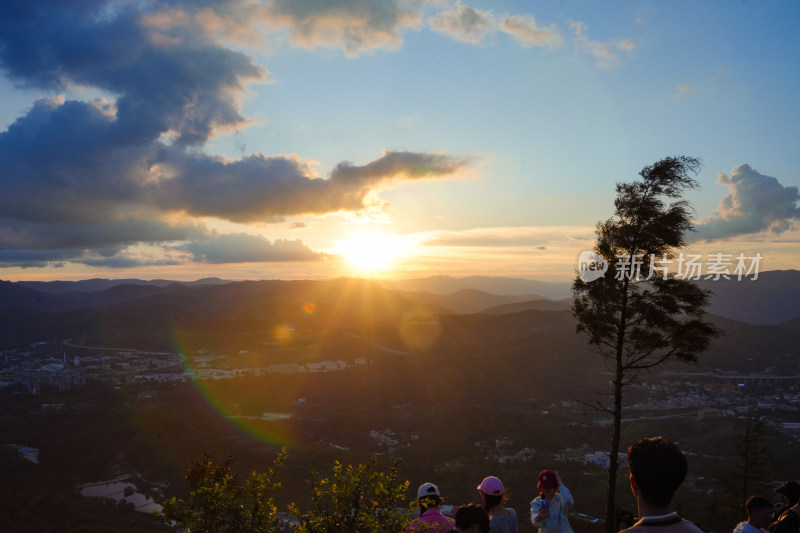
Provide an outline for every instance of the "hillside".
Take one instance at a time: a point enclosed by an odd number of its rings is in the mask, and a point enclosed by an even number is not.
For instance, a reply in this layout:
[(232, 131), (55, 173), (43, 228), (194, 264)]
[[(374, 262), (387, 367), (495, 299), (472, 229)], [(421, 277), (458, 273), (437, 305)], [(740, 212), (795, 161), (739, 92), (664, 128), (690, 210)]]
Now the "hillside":
[[(336, 336), (346, 333), (369, 341), (373, 353), (377, 344), (401, 352), (447, 354), (461, 351), (468, 353), (499, 350), (517, 346), (553, 346), (566, 355), (582, 344), (569, 311), (569, 300), (552, 301), (529, 295), (508, 296), (494, 295), (475, 290), (464, 290), (445, 295), (390, 290), (370, 281), (353, 278), (324, 281), (255, 281), (218, 283), (151, 285), (123, 284), (92, 292), (44, 292), (9, 282), (0, 283), (0, 318), (5, 326), (0, 331), (0, 349), (22, 348), (36, 342), (47, 341), (56, 344), (69, 337), (93, 345), (173, 350), (176, 332), (193, 344), (224, 352), (257, 351), (274, 340), (276, 326), (290, 325), (296, 346), (318, 346), (318, 356), (332, 354)], [(796, 271), (763, 274), (756, 282), (744, 281), (715, 286), (714, 308), (724, 314), (712, 313), (715, 323), (727, 333), (702, 360), (708, 367), (755, 372), (772, 368), (790, 372), (800, 339), (797, 317), (780, 323), (749, 324), (726, 317), (752, 302), (771, 297), (781, 302), (772, 318), (792, 315), (800, 304), (776, 297), (773, 293), (798, 276)], [(739, 288), (744, 293), (734, 306), (732, 292)], [(791, 296), (794, 290), (791, 286), (782, 292)], [(763, 290), (757, 290), (763, 280)]]
[(554, 300), (542, 299), (527, 299), (523, 301), (495, 306), (480, 310), (484, 314), (496, 314), (500, 315), (519, 312), (528, 310), (557, 311), (570, 310), (572, 303), (571, 299)]
[(489, 308), (494, 308), (531, 301), (549, 301), (536, 294), (512, 295), (493, 294), (475, 289), (462, 289), (448, 294), (439, 294), (427, 291), (418, 291), (414, 292), (404, 291), (395, 291), (423, 304), (437, 307), (450, 314), (469, 314), (483, 311)]
[[(598, 517), (602, 512), (603, 469), (584, 461), (584, 455), (607, 447), (606, 427), (595, 423), (604, 416), (588, 406), (603, 398), (610, 375), (577, 331), (575, 320), (567, 309), (530, 309), (536, 305), (565, 307), (566, 302), (524, 300), (467, 313), (453, 312), (507, 299), (475, 290), (435, 296), (391, 290), (366, 280), (341, 279), (328, 281), (257, 281), (220, 284), (145, 286), (122, 284), (89, 293), (70, 291), (53, 294), (11, 284), (2, 288), (23, 295), (14, 306), (0, 310), (0, 350), (30, 366), (36, 358), (86, 355), (113, 347), (183, 353), (176, 375), (209, 367), (238, 371), (272, 365), (345, 361), (346, 368), (331, 372), (245, 373), (230, 379), (197, 379), (177, 383), (122, 379), (147, 370), (119, 374), (119, 382), (94, 382), (65, 391), (45, 387), (36, 395), (17, 385), (0, 389), (0, 444), (22, 443), (41, 449), (37, 479), (57, 478), (59, 491), (75, 483), (107, 479), (129, 471), (169, 485), (171, 494), (185, 493), (185, 467), (208, 450), (217, 460), (234, 454), (243, 473), (267, 464), (282, 445), (290, 448), (281, 503), (303, 499), (311, 469), (326, 470), (335, 460), (357, 462), (377, 453), (387, 465), (393, 457), (403, 458), (403, 473), (414, 485), (435, 478), (453, 503), (471, 501), (476, 483), (489, 473), (500, 476), (512, 489), (512, 504), (522, 516), (534, 491), (531, 484), (538, 469), (555, 466), (571, 482), (581, 511)], [(710, 319), (726, 332), (695, 365), (670, 365), (642, 375), (630, 386), (625, 440), (656, 433), (683, 441), (697, 469), (693, 475), (712, 479), (733, 466), (740, 421), (735, 415), (705, 421), (696, 414), (704, 407), (736, 408), (763, 403), (774, 386), (752, 383), (747, 390), (738, 389), (737, 374), (789, 376), (800, 372), (800, 319), (762, 326), (714, 316)], [(714, 483), (693, 480), (684, 503), (691, 512), (711, 516), (702, 506)], [(771, 425), (767, 443), (784, 458), (795, 444), (778, 431), (778, 420), (791, 420), (786, 412)], [(59, 298), (59, 304), (92, 301), (98, 306), (53, 312), (46, 297)], [(87, 510), (99, 525), (108, 519), (106, 508)], [(769, 462), (769, 475), (779, 479), (783, 465)], [(94, 348), (85, 350), (62, 344), (65, 339)], [(528, 460), (499, 461), (524, 451)], [(263, 413), (278, 413), (289, 418), (269, 419)], [(694, 397), (688, 406), (668, 403)], [(575, 531), (594, 533), (588, 522)], [(17, 461), (8, 467), (14, 472), (25, 470)], [(41, 408), (49, 404), (63, 405), (56, 411)]]

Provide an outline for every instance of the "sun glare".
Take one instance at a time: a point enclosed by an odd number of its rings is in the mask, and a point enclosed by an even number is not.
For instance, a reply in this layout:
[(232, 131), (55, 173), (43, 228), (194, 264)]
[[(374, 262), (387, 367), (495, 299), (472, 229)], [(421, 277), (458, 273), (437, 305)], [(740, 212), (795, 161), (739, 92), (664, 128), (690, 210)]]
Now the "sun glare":
[(365, 235), (337, 241), (336, 252), (344, 258), (351, 269), (358, 273), (374, 273), (392, 270), (400, 259), (406, 254), (406, 248), (400, 240), (394, 237), (373, 235)]

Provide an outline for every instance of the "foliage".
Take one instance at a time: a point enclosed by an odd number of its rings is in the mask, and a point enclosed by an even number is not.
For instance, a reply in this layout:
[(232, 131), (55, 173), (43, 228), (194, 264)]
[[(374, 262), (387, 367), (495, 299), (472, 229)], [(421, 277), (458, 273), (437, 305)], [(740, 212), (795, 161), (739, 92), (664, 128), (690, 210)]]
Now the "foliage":
[(683, 190), (697, 188), (697, 182), (689, 175), (698, 171), (701, 163), (696, 159), (683, 156), (666, 158), (641, 170), (641, 181), (616, 184), (615, 216), (596, 225), (597, 240), (594, 251), (617, 269), (609, 268), (600, 279), (585, 282), (579, 275), (573, 283), (573, 314), (578, 322), (577, 331), (586, 335), (596, 354), (609, 363), (613, 374), (613, 406), (609, 407), (598, 401), (598, 408), (612, 414), (613, 420), (607, 494), (606, 529), (610, 533), (614, 523), (616, 482), (624, 387), (636, 379), (638, 373), (671, 360), (694, 362), (699, 354), (708, 348), (712, 339), (719, 334), (717, 328), (702, 320), (710, 295), (690, 281), (665, 272), (663, 268), (686, 243), (685, 232), (692, 230), (690, 204), (682, 198)]
[(764, 491), (762, 484), (767, 477), (766, 466), (769, 452), (763, 441), (766, 425), (762, 416), (751, 414), (744, 419), (744, 431), (741, 436), (737, 451), (735, 468), (722, 477), (721, 482), (727, 499), (731, 514), (743, 517), (745, 516), (745, 503), (750, 496), (757, 495), (770, 496), (770, 491)]
[(272, 532), (278, 528), (278, 516), (272, 493), (280, 487), (280, 483), (274, 480), (278, 468), (285, 459), (286, 451), (282, 450), (267, 471), (260, 473), (253, 471), (243, 487), (233, 471), (234, 460), (229, 456), (224, 463), (215, 464), (206, 452), (203, 459), (191, 465), (186, 477), (192, 491), (187, 501), (174, 497), (163, 503), (163, 516), (166, 523), (173, 522), (190, 532), (217, 533), (249, 533)]
[(387, 472), (375, 471), (378, 461), (374, 458), (365, 464), (343, 466), (338, 460), (334, 464), (331, 476), (320, 479), (313, 473), (310, 481), (311, 491), (311, 508), (303, 512), (294, 503), (290, 507), (290, 511), (300, 522), (291, 529), (298, 533), (373, 533), (402, 531), (408, 521), (406, 509), (397, 507), (404, 499), (409, 485), (409, 481), (400, 481), (399, 476), (398, 460)]
[[(192, 464), (186, 477), (192, 490), (187, 501), (175, 497), (163, 503), (162, 517), (166, 523), (176, 525), (190, 532), (217, 533), (244, 533), (271, 532), (279, 530), (278, 512), (272, 495), (281, 485), (274, 479), (278, 469), (285, 459), (286, 451), (282, 450), (268, 470), (262, 473), (252, 472), (246, 484), (242, 487), (233, 471), (234, 460), (229, 456), (224, 463), (214, 463), (206, 453), (201, 461)], [(336, 460), (330, 477), (319, 479), (312, 473), (310, 482), (311, 490), (311, 507), (304, 512), (293, 502), (288, 508), (296, 520), (291, 530), (300, 533), (373, 533), (401, 531), (408, 522), (406, 509), (397, 506), (404, 500), (409, 481), (400, 481), (397, 460), (387, 472), (377, 471), (377, 460), (373, 459), (365, 464), (346, 466)]]

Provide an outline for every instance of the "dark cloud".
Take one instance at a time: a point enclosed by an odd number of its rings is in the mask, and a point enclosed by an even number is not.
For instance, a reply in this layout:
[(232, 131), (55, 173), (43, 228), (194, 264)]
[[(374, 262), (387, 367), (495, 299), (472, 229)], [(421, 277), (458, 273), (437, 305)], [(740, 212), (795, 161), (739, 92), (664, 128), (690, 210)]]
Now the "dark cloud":
[(182, 221), (171, 223), (156, 217), (150, 218), (143, 214), (136, 218), (129, 216), (116, 219), (108, 219), (99, 224), (90, 223), (68, 224), (50, 224), (22, 222), (0, 218), (0, 250), (16, 249), (51, 250), (77, 248), (87, 248), (100, 249), (106, 247), (122, 247), (139, 243), (152, 243), (203, 238), (208, 235), (208, 231), (204, 225), (193, 221)]
[(47, 267), (47, 266), (59, 268), (63, 266), (65, 262), (81, 256), (83, 250), (56, 250), (0, 249), (0, 266), (5, 267), (36, 268)]
[(6, 132), (0, 133), (0, 160), (4, 169), (0, 176), (0, 217), (32, 222), (65, 223), (102, 222), (118, 211), (122, 202), (133, 202), (137, 200), (139, 184), (147, 177), (148, 163), (155, 146), (129, 145), (114, 142), (111, 133), (115, 123), (95, 105), (74, 101), (62, 102), (55, 99), (38, 101), (26, 116), (19, 118)]
[(202, 154), (172, 151), (164, 153), (158, 164), (172, 177), (147, 185), (147, 194), (163, 209), (183, 211), (193, 216), (212, 216), (240, 222), (265, 221), (276, 221), (287, 215), (321, 214), (345, 210), (359, 210), (365, 207), (365, 198), (370, 191), (389, 181), (397, 179), (411, 180), (452, 175), (462, 170), (466, 165), (465, 161), (440, 154), (426, 154), (410, 152), (386, 152), (379, 158), (363, 166), (344, 163), (337, 165), (328, 179), (315, 178), (312, 169), (298, 157), (284, 156), (269, 157), (257, 155), (230, 162)]
[(800, 209), (797, 205), (800, 195), (796, 186), (784, 186), (775, 178), (761, 174), (747, 163), (735, 167), (729, 176), (720, 172), (717, 183), (729, 187), (730, 191), (721, 201), (716, 211), (709, 217), (699, 222), (696, 227), (697, 231), (695, 237), (699, 240), (713, 240), (766, 231), (779, 234), (792, 228), (794, 222), (800, 219)]
[(181, 250), (189, 252), (194, 256), (195, 261), (215, 264), (226, 263), (251, 262), (304, 261), (321, 259), (322, 255), (312, 250), (299, 240), (276, 240), (272, 242), (262, 236), (246, 234), (223, 234), (206, 240), (193, 242), (177, 248)]
[(173, 132), (180, 144), (198, 144), (206, 141), (216, 127), (234, 127), (246, 122), (237, 109), (244, 82), (265, 78), (266, 71), (245, 54), (222, 47), (210, 41), (204, 32), (176, 29), (172, 32), (157, 28), (149, 28), (142, 21), (143, 13), (134, 9), (139, 4), (116, 4), (93, 1), (56, 1), (4, 2), (0, 5), (0, 67), (14, 80), (27, 85), (49, 89), (63, 89), (75, 84), (103, 89), (117, 96), (116, 119), (111, 124), (109, 142), (139, 143), (151, 141), (168, 132)]
[(155, 259), (132, 254), (126, 251), (124, 247), (110, 248), (89, 250), (85, 249), (52, 249), (34, 250), (0, 249), (0, 266), (5, 267), (34, 268), (52, 267), (59, 268), (63, 267), (67, 262), (98, 267), (123, 268), (146, 266), (161, 266), (182, 264), (184, 261), (179, 258), (164, 257)]
[[(220, 1), (103, 2), (96, 0), (0, 2), (0, 71), (17, 85), (60, 92), (82, 85), (106, 96), (92, 101), (67, 100), (62, 96), (37, 101), (0, 136), (0, 263), (32, 265), (50, 261), (74, 261), (90, 264), (120, 265), (137, 260), (125, 254), (125, 248), (140, 243), (161, 244), (202, 239), (203, 246), (217, 245), (207, 253), (191, 252), (207, 261), (226, 257), (221, 243), (246, 240), (241, 236), (209, 241), (209, 229), (195, 218), (209, 216), (239, 222), (278, 221), (287, 216), (363, 209), (369, 193), (391, 181), (442, 177), (460, 171), (467, 163), (441, 154), (390, 152), (363, 166), (341, 162), (327, 179), (320, 179), (301, 157), (256, 155), (229, 160), (203, 154), (198, 149), (218, 132), (232, 131), (249, 123), (239, 112), (246, 83), (268, 79), (267, 71), (246, 54), (223, 46), (218, 35), (248, 34), (242, 24), (253, 24), (241, 13), (256, 14), (256, 7), (236, 0)], [(398, 31), (419, 19), (418, 9), (401, 2), (306, 2), (275, 2), (260, 11), (291, 25), (292, 37), (302, 43), (339, 42), (350, 55), (377, 47), (397, 44)], [(259, 243), (264, 257), (306, 257), (311, 252), (299, 241)], [(111, 256), (96, 253), (100, 249), (113, 249)], [(347, 21), (355, 13), (361, 22)]]
[(132, 268), (150, 266), (173, 266), (183, 264), (182, 260), (163, 259), (149, 260), (123, 253), (114, 256), (108, 257), (101, 256), (97, 257), (90, 257), (82, 256), (69, 260), (74, 263), (78, 263), (93, 267), (116, 268)]

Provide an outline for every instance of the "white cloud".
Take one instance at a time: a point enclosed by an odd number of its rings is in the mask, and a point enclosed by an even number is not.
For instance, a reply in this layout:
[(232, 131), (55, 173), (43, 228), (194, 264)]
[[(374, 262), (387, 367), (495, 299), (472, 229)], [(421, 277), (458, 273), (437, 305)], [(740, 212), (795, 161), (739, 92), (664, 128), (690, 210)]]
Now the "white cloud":
[(446, 34), (461, 42), (477, 44), (482, 41), (493, 25), (492, 15), (490, 11), (479, 10), (457, 3), (450, 9), (442, 12), (429, 20), (430, 27), (438, 32)]
[(674, 99), (678, 99), (692, 94), (695, 92), (695, 88), (691, 85), (683, 83), (677, 85), (676, 90), (673, 96)]
[(574, 43), (577, 49), (589, 54), (595, 58), (597, 65), (603, 68), (612, 68), (618, 66), (620, 59), (617, 51), (631, 52), (635, 47), (635, 43), (629, 39), (611, 39), (605, 42), (589, 40), (586, 24), (580, 21), (570, 20), (570, 26), (575, 34)]
[(479, 247), (515, 247), (534, 248), (542, 250), (549, 245), (557, 245), (576, 246), (573, 236), (582, 234), (593, 235), (594, 228), (579, 226), (503, 226), (499, 227), (489, 227), (473, 228), (462, 230), (441, 230), (415, 234), (419, 243), (428, 246)]
[(536, 24), (535, 18), (531, 15), (506, 15), (503, 19), (500, 25), (501, 29), (513, 37), (524, 46), (528, 47), (541, 46), (546, 46), (553, 47), (560, 46), (562, 42), (562, 38), (554, 24), (547, 27), (541, 27)]
[(717, 183), (728, 187), (730, 191), (720, 202), (718, 207), (713, 214), (698, 223), (696, 237), (700, 240), (713, 240), (766, 231), (777, 235), (793, 228), (794, 224), (800, 217), (800, 209), (797, 205), (800, 195), (796, 186), (784, 186), (775, 178), (761, 174), (748, 164), (744, 163), (734, 168), (729, 176), (720, 172)]
[(380, 49), (399, 49), (403, 42), (401, 34), (403, 30), (416, 27), (421, 23), (421, 6), (419, 2), (398, 0), (275, 0), (268, 5), (264, 11), (267, 22), (275, 26), (287, 28), (292, 44), (309, 49), (320, 47), (341, 48), (349, 58)]

